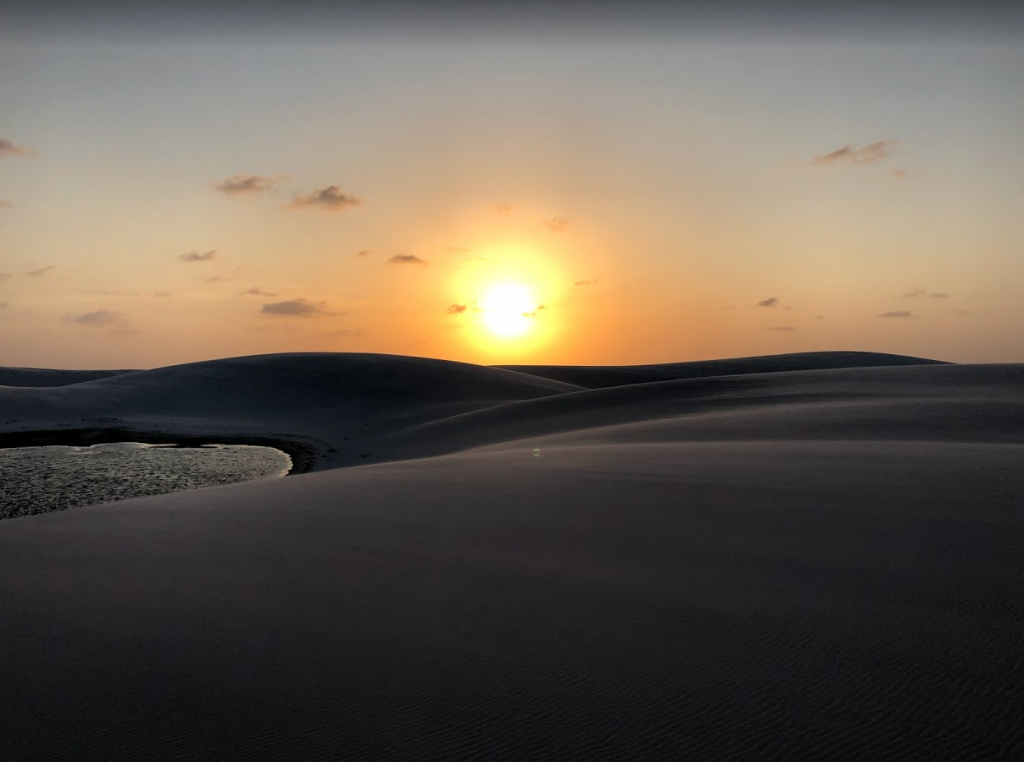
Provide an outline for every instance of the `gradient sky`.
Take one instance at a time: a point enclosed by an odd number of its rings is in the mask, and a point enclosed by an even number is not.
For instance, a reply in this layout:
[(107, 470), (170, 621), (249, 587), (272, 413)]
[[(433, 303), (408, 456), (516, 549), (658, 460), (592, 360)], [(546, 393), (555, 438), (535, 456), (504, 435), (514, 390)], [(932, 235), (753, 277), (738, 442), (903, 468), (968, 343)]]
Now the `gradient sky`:
[[(528, 24), (504, 33), (384, 23), (281, 28), (266, 22), (243, 34), (187, 25), (160, 33), (155, 19), (128, 28), (0, 30), (0, 365), (59, 367), (149, 367), (218, 357), (293, 351), (387, 352), (485, 363), (632, 364), (815, 350), (885, 351), (967, 362), (1024, 362), (1024, 50), (1020, 36), (949, 24), (928, 34), (826, 33), (772, 27), (604, 25), (599, 31), (532, 33)], [(518, 336), (488, 330), (494, 287), (512, 282), (530, 293)]]

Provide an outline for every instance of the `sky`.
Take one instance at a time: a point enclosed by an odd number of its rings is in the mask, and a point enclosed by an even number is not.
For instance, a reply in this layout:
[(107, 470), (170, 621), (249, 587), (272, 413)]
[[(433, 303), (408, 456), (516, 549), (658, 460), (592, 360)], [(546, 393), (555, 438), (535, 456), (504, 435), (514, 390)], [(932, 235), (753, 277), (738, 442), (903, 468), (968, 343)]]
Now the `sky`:
[(419, 17), (396, 6), (373, 15), (331, 14), (300, 3), (292, 20), (266, 10), (247, 16), (177, 10), (76, 15), (71, 8), (0, 18), (0, 365), (75, 368), (140, 368), (268, 352), (382, 352), (482, 363), (636, 364), (824, 350), (891, 352), (961, 362), (1024, 362), (1024, 25), (972, 7), (953, 15), (891, 18), (870, 5), (849, 16), (757, 16), (751, 4), (744, 23), (723, 15), (660, 16), (652, 4), (630, 14), (606, 8), (544, 17), (533, 7), (473, 17), (453, 5)]

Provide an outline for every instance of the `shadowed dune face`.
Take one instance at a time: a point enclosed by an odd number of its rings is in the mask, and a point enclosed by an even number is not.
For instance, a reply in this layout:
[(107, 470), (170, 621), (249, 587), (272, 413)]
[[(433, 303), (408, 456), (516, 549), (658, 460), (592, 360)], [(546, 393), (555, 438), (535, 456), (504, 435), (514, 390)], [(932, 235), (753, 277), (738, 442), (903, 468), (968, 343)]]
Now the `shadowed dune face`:
[(342, 470), (4, 522), (0, 527), (0, 591), (7, 615), (0, 620), (6, 710), (0, 752), (5, 758), (54, 758), (70, 747), (81, 760), (220, 756), (291, 759), (583, 759), (592, 760), (767, 759), (940, 760), (1012, 760), (1020, 737), (1024, 652), (1019, 627), (1022, 471), (1018, 444), (776, 442), (549, 446), (535, 459), (527, 450), (479, 453)]
[(132, 370), (67, 370), (24, 368), (14, 368), (0, 367), (0, 386), (27, 387), (57, 387), (71, 385), (133, 372)]
[(122, 760), (152, 758), (630, 760), (1014, 760), (1019, 757), (1024, 693), (1020, 552), (1024, 539), (1024, 366), (920, 364), (748, 372), (689, 378), (623, 385), (617, 368), (594, 390), (500, 369), (377, 355), (289, 355), (231, 359), (135, 373), (53, 389), (0, 387), (0, 433), (53, 426), (74, 417), (185, 434), (197, 429), (295, 439), (320, 449), (319, 473), (152, 497), (0, 522), (0, 701), (0, 759)]
[(544, 366), (514, 365), (498, 366), (589, 388), (599, 388), (622, 385), (725, 375), (863, 367), (879, 367), (934, 364), (943, 364), (938, 361), (890, 354), (889, 353), (852, 352), (818, 352), (651, 365), (627, 366)]

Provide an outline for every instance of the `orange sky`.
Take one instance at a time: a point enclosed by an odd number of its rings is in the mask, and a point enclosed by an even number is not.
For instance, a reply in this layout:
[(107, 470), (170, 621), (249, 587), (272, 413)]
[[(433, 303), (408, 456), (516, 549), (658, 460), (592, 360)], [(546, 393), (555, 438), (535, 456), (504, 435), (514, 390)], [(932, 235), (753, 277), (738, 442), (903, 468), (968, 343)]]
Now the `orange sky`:
[(809, 37), (779, 42), (696, 37), (580, 41), (508, 39), (499, 43), (290, 38), (267, 45), (167, 38), (114, 45), (5, 39), (0, 37), (0, 154), (0, 364), (59, 367), (148, 367), (224, 356), (289, 351), (387, 352), (487, 363), (623, 364), (832, 349), (887, 351), (958, 361), (1021, 361), (1024, 356), (1024, 231), (1020, 224), (1024, 55), (1018, 46), (963, 40), (898, 44), (879, 39), (821, 46)]

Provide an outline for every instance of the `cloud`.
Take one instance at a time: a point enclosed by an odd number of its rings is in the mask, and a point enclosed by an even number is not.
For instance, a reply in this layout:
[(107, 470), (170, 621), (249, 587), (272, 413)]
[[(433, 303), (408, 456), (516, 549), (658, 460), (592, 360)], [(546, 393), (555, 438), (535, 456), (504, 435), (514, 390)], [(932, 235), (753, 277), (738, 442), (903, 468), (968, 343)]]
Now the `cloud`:
[(492, 207), (493, 211), (500, 214), (508, 213), (512, 210), (512, 206), (506, 203), (499, 203)]
[(363, 335), (362, 330), (356, 329), (343, 329), (327, 333), (323, 335), (330, 338), (349, 337), (358, 337)]
[(898, 179), (905, 179), (907, 174), (905, 170), (901, 169), (895, 169), (891, 170), (891, 174)]
[(445, 251), (448, 253), (463, 254), (470, 253), (471, 249), (463, 247), (455, 246), (448, 246)]
[(188, 263), (214, 260), (217, 254), (217, 250), (207, 250), (209, 251), (202, 252), (192, 251), (178, 255), (178, 258), (182, 261)]
[(270, 297), (277, 296), (277, 292), (267, 292), (257, 287), (253, 287), (236, 293), (236, 296), (259, 296)]
[(235, 280), (234, 276), (222, 274), (218, 274), (204, 278), (204, 282), (211, 283), (229, 282)]
[(813, 319), (818, 321), (826, 319), (824, 315), (818, 314), (819, 315), (815, 315)]
[(65, 317), (65, 321), (91, 328), (108, 328), (117, 333), (135, 333), (130, 326), (130, 322), (124, 314), (116, 311), (104, 310), (98, 310), (87, 313)]
[(56, 266), (46, 266), (33, 270), (26, 272), (26, 275), (30, 277), (43, 277), (51, 270)]
[(163, 298), (169, 298), (173, 296), (172, 292), (166, 291), (157, 291), (150, 294), (154, 297)]
[(877, 317), (882, 318), (910, 318), (915, 317), (911, 311), (890, 311), (879, 314)]
[(360, 257), (365, 257), (369, 255), (371, 253), (370, 250), (364, 249), (362, 250), (356, 251), (355, 256)]
[(824, 155), (816, 156), (811, 163), (815, 165), (870, 165), (878, 163), (890, 155), (898, 141), (894, 140), (881, 140), (860, 148), (848, 145)]
[(333, 316), (339, 314), (329, 310), (328, 305), (324, 302), (312, 302), (304, 298), (296, 298), (279, 302), (263, 304), (260, 310), (261, 314), (278, 316), (309, 317)]
[(9, 303), (5, 301), (4, 302), (0, 302), (0, 309), (6, 309), (9, 307)]
[(13, 276), (9, 273), (0, 273), (0, 281), (6, 280), (11, 278)]
[(788, 325), (783, 326), (771, 327), (770, 330), (784, 332), (792, 332), (797, 330), (795, 327)]
[(577, 281), (572, 284), (575, 286), (584, 286), (597, 284), (599, 282), (596, 280), (580, 280), (582, 281)]
[(544, 225), (554, 232), (559, 233), (563, 232), (568, 228), (569, 223), (568, 219), (563, 217), (555, 217), (543, 221)]
[(349, 207), (361, 205), (361, 201), (353, 196), (342, 192), (339, 186), (331, 185), (319, 190), (313, 191), (307, 194), (296, 196), (288, 207), (293, 208), (316, 208), (331, 212), (341, 211)]
[(771, 297), (757, 303), (757, 307), (772, 308), (777, 308), (779, 304), (779, 299), (775, 297)]
[(0, 208), (12, 208), (13, 204), (9, 201), (0, 199)]
[(32, 156), (36, 154), (32, 149), (22, 146), (17, 145), (7, 138), (0, 138), (0, 158), (7, 156)]
[(257, 175), (250, 175), (236, 174), (216, 185), (216, 190), (229, 195), (244, 194), (261, 194), (286, 178), (282, 176), (278, 177), (269, 177)]
[(414, 255), (406, 254), (396, 254), (388, 260), (389, 263), (394, 264), (413, 264), (424, 265), (428, 264), (427, 261), (420, 258)]
[(931, 292), (924, 288), (915, 288), (901, 295), (901, 298), (907, 298), (926, 297), (940, 299), (949, 298), (950, 294), (941, 292)]
[(468, 309), (468, 305), (452, 304), (447, 308), (446, 312), (449, 314), (460, 314), (464, 313)]

